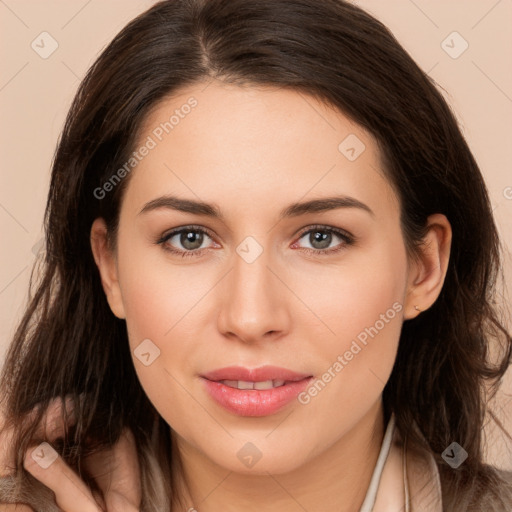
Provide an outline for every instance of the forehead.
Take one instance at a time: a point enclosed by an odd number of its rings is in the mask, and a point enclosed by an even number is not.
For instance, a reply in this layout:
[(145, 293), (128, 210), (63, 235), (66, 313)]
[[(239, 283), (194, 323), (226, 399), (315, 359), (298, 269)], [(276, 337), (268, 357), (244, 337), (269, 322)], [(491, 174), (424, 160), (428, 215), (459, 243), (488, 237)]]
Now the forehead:
[(149, 147), (132, 172), (125, 199), (134, 209), (159, 195), (170, 194), (216, 203), (224, 210), (229, 206), (232, 214), (247, 213), (262, 214), (262, 209), (280, 211), (283, 204), (303, 198), (340, 194), (351, 195), (365, 202), (377, 203), (375, 209), (397, 209), (398, 202), (382, 170), (378, 146), (372, 135), (337, 110), (301, 92), (273, 87), (241, 86), (214, 81), (187, 87), (156, 105), (143, 123), (136, 148)]

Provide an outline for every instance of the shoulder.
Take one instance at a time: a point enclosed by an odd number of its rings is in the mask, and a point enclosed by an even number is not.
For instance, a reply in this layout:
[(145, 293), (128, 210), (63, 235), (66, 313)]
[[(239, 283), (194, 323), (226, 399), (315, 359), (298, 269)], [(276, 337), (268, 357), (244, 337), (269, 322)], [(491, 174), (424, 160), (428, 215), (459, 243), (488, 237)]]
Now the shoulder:
[(14, 511), (19, 512), (29, 511), (62, 512), (55, 502), (53, 492), (41, 483), (33, 478), (25, 478), (14, 475), (0, 476), (0, 512)]
[(512, 472), (498, 469), (489, 465), (485, 465), (482, 470), (475, 478), (475, 487), (477, 492), (475, 494), (475, 502), (471, 510), (477, 511), (484, 510), (491, 512), (510, 512), (512, 509)]
[[(503, 469), (487, 464), (464, 464), (455, 470), (446, 464), (440, 455), (432, 451), (426, 443), (422, 447), (416, 443), (404, 442), (406, 454), (404, 458), (411, 487), (411, 497), (413, 506), (415, 498), (423, 497), (422, 501), (430, 505), (426, 507), (412, 506), (412, 510), (421, 510), (451, 512), (512, 512), (512, 471)], [(403, 441), (402, 437), (398, 436), (398, 441)], [(423, 480), (428, 483), (419, 485)], [(420, 439), (423, 439), (420, 432)]]
[(456, 512), (512, 512), (512, 472), (501, 470), (489, 465), (484, 465), (476, 474), (472, 473), (460, 472), (457, 478), (448, 478), (450, 483), (442, 482), (443, 490), (443, 505), (449, 506), (445, 510)]

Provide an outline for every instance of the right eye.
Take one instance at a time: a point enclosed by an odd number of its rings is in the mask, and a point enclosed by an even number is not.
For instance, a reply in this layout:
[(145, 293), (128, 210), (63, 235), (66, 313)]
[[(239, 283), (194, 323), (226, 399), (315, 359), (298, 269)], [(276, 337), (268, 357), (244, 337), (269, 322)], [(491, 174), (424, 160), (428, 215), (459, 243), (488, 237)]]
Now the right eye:
[[(161, 244), (165, 250), (183, 257), (196, 256), (201, 255), (206, 248), (200, 248), (203, 244), (205, 237), (211, 238), (207, 231), (201, 228), (193, 226), (189, 226), (175, 229), (161, 237), (157, 242), (157, 244)], [(183, 249), (176, 249), (176, 245), (182, 245)]]

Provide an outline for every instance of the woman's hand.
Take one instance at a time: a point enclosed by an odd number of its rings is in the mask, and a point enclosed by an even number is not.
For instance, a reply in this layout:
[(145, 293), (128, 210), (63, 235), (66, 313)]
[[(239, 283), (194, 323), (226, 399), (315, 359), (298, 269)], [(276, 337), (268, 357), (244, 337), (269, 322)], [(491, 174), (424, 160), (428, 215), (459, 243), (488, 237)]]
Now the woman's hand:
[[(46, 439), (50, 442), (53, 442), (64, 435), (68, 428), (75, 424), (74, 408), (71, 399), (67, 398), (64, 402), (59, 398), (54, 398), (49, 404), (40, 423), (37, 427), (35, 434), (38, 439)], [(5, 424), (5, 418), (4, 411), (0, 408), (0, 477), (11, 475), (15, 470), (15, 462), (16, 457), (13, 451), (13, 446), (14, 428), (7, 428)], [(32, 421), (38, 411), (38, 405), (28, 415), (26, 422)], [(64, 411), (68, 421), (64, 422), (63, 415)], [(63, 405), (66, 408), (63, 412)]]
[[(141, 492), (140, 471), (134, 437), (130, 430), (125, 430), (116, 445), (111, 448), (92, 454), (83, 460), (83, 466), (96, 482), (102, 493), (92, 492), (86, 484), (52, 447), (51, 443), (64, 435), (66, 429), (74, 423), (72, 403), (66, 399), (65, 405), (69, 420), (65, 425), (62, 418), (62, 409), (63, 403), (61, 399), (54, 399), (48, 408), (41, 424), (38, 429), (38, 437), (49, 441), (31, 446), (27, 451), (24, 458), (24, 467), (31, 474), (54, 492), (56, 503), (63, 512), (139, 512), (141, 500)], [(12, 472), (14, 456), (10, 451), (12, 431), (7, 430), (2, 433), (0, 441), (0, 475), (5, 476)], [(32, 508), (22, 505), (0, 505), (0, 512), (32, 512)], [(4, 420), (0, 417), (0, 427)]]
[(84, 459), (84, 465), (101, 490), (101, 495), (91, 492), (88, 487), (80, 478), (52, 448), (46, 443), (33, 447), (27, 451), (24, 463), (25, 469), (54, 492), (57, 504), (64, 512), (97, 512), (101, 511), (116, 512), (138, 512), (141, 501), (141, 493), (140, 472), (134, 438), (130, 431), (125, 430), (116, 445), (110, 449), (99, 452)]

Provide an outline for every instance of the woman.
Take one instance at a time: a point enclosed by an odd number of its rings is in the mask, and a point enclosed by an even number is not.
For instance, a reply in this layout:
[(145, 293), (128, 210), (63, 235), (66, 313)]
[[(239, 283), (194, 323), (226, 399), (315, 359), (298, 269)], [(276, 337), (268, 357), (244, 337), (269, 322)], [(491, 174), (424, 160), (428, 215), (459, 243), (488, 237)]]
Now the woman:
[[(199, 510), (352, 510), (505, 511), (512, 506), (512, 476), (483, 463), (481, 437), (485, 408), (482, 390), (495, 391), (511, 360), (512, 338), (500, 321), (492, 293), (500, 268), (499, 240), (483, 178), (450, 110), (435, 87), (383, 25), (356, 6), (340, 0), (175, 0), (158, 3), (123, 29), (89, 70), (71, 107), (55, 157), (47, 209), (45, 266), (32, 300), (11, 345), (2, 379), (5, 412), (3, 502), (29, 504), (33, 510)], [(489, 361), (490, 348), (499, 358)]]

